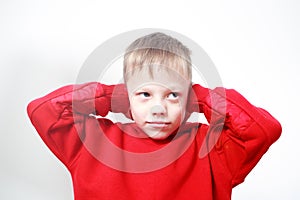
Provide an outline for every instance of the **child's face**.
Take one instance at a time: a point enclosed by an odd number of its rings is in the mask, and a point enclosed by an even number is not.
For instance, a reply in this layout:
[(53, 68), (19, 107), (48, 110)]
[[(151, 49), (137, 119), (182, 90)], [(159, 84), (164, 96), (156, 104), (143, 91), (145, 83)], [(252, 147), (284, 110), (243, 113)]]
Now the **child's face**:
[(175, 72), (157, 71), (153, 71), (153, 77), (149, 76), (149, 72), (143, 71), (137, 72), (131, 76), (127, 82), (127, 86), (129, 97), (132, 117), (138, 126), (140, 128), (150, 137), (154, 139), (164, 139), (171, 135), (181, 124), (185, 116), (186, 107), (190, 82), (179, 75)]

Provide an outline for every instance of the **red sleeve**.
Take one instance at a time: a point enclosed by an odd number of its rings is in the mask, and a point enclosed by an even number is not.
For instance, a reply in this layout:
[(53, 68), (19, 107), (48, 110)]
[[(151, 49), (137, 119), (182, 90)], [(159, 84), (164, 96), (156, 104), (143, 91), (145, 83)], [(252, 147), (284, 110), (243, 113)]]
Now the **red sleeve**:
[[(79, 152), (82, 146), (82, 142), (80, 138), (83, 138), (85, 121), (89, 114), (94, 114), (104, 116), (111, 110), (111, 101), (114, 93), (114, 99), (122, 99), (122, 101), (114, 100), (115, 104), (119, 104), (119, 109), (117, 112), (128, 109), (128, 104), (124, 103), (124, 107), (120, 106), (122, 102), (126, 102), (123, 97), (127, 95), (124, 89), (118, 89), (118, 94), (113, 90), (117, 87), (113, 85), (110, 86), (94, 82), (89, 83), (65, 86), (56, 90), (45, 96), (30, 102), (27, 108), (28, 115), (32, 123), (43, 140), (49, 148), (67, 167), (72, 165), (72, 163), (78, 155)], [(121, 83), (118, 88), (125, 88)]]
[(251, 104), (240, 94), (234, 90), (225, 89), (220, 87), (212, 90), (202, 87), (199, 85), (194, 85), (192, 90), (196, 93), (193, 103), (194, 107), (196, 104), (199, 112), (203, 112), (210, 124), (208, 129), (211, 135), (218, 136), (213, 148), (217, 148), (225, 165), (232, 176), (232, 185), (234, 186), (244, 181), (244, 180), (247, 175), (253, 168), (272, 144), (279, 138), (282, 130), (279, 122), (264, 109), (256, 107)]

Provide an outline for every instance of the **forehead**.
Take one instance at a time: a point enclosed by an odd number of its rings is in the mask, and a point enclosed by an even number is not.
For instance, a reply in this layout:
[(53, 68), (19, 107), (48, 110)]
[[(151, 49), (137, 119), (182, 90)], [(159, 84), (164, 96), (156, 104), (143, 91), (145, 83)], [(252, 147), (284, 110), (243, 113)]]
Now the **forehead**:
[(132, 92), (143, 87), (145, 87), (153, 84), (162, 86), (171, 90), (176, 90), (180, 91), (187, 90), (190, 85), (190, 80), (189, 80), (174, 70), (169, 69), (159, 66), (153, 66), (151, 73), (149, 73), (149, 69), (145, 68), (144, 68), (140, 70), (135, 70), (128, 78), (126, 83), (128, 91)]
[(124, 58), (124, 62), (123, 75), (125, 80), (128, 80), (132, 74), (138, 71), (145, 70), (151, 75), (153, 71), (161, 72), (165, 70), (165, 71), (169, 71), (173, 70), (176, 74), (176, 72), (189, 79), (193, 78), (192, 77), (191, 70), (191, 64), (189, 56), (174, 53), (161, 49), (139, 49), (132, 52), (126, 54)]

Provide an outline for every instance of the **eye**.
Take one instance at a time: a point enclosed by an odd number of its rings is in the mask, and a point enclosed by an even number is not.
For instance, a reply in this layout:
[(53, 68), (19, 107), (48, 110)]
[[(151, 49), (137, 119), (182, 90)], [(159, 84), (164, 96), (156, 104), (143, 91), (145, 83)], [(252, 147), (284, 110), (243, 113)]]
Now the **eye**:
[(139, 91), (138, 96), (140, 96), (144, 98), (149, 98), (150, 97), (150, 93), (146, 92), (140, 92)]
[(179, 95), (179, 94), (175, 92), (171, 92), (167, 97), (169, 99), (173, 99), (171, 100), (175, 99), (178, 99)]

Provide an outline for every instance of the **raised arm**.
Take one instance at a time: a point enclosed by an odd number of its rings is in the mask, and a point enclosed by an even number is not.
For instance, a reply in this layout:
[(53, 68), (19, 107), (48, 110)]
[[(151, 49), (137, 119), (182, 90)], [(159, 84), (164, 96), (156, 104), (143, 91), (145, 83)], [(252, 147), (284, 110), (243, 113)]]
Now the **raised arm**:
[[(45, 96), (37, 99), (29, 103), (27, 109), (30, 120), (43, 140), (50, 149), (66, 166), (70, 166), (73, 160), (75, 159), (82, 144), (81, 138), (84, 133), (84, 123), (87, 117), (91, 114), (106, 116), (111, 109), (112, 101), (115, 108), (114, 112), (125, 112), (128, 108), (127, 94), (123, 84), (117, 85), (106, 85), (95, 82), (90, 83), (65, 86), (56, 90)], [(113, 123), (108, 120), (103, 119), (108, 124)]]
[[(232, 185), (234, 186), (243, 181), (246, 176), (253, 168), (268, 149), (279, 137), (281, 133), (281, 126), (279, 122), (264, 109), (256, 107), (251, 104), (240, 94), (234, 90), (230, 89), (225, 89), (220, 87), (213, 90), (208, 89), (198, 85), (193, 85), (194, 94), (191, 100), (190, 112), (197, 110), (204, 113), (210, 124), (208, 130), (210, 137), (214, 137), (218, 139), (214, 144), (220, 153), (222, 159), (232, 176)], [(222, 132), (220, 129), (215, 127), (222, 127)]]

